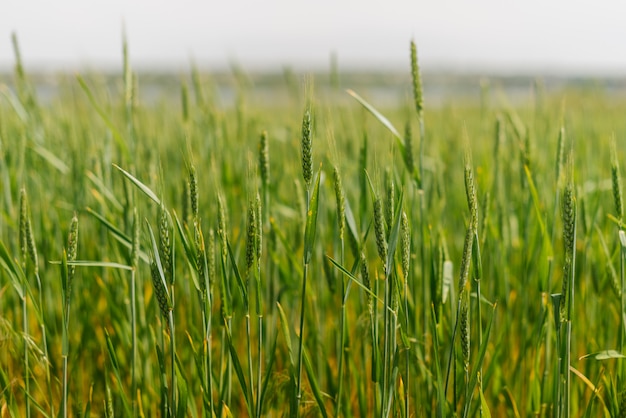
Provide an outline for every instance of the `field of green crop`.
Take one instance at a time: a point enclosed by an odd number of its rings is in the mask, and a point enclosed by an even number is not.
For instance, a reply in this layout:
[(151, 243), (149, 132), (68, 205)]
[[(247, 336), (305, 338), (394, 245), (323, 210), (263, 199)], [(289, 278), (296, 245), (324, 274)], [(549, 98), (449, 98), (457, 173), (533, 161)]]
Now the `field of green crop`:
[(97, 74), (58, 77), (56, 94), (42, 101), (22, 64), (16, 44), (16, 65), (12, 77), (0, 86), (0, 417), (158, 416), (169, 417), (317, 416), (368, 417), (454, 416), (569, 417), (624, 416), (626, 412), (626, 366), (622, 360), (626, 341), (626, 238), (620, 165), (626, 157), (626, 95), (597, 88), (545, 90), (531, 86), (523, 100), (510, 100), (499, 89), (485, 85), (480, 97), (431, 105), (423, 96), (415, 46), (407, 47), (405, 99), (381, 105), (365, 91), (353, 91), (347, 78), (338, 89), (336, 77), (285, 77), (282, 100), (255, 97), (249, 77), (239, 70), (232, 72), (233, 105), (223, 105), (210, 75), (195, 71), (180, 77), (179, 99), (141, 100), (141, 83), (124, 52), (124, 68), (112, 86)]

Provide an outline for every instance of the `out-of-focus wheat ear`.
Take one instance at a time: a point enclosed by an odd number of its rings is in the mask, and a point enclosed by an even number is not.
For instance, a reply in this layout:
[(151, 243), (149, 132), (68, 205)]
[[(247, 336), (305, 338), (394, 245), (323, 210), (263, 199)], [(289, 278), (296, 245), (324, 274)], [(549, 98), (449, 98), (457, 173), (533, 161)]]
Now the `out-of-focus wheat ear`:
[(122, 35), (122, 42), (123, 64), (123, 73), (125, 93), (125, 103), (128, 109), (132, 104), (132, 99), (133, 95), (132, 88), (133, 82), (132, 78), (133, 78), (132, 72), (130, 66), (129, 52), (127, 38), (125, 28)]
[(167, 211), (162, 203), (159, 209), (159, 249), (161, 262), (167, 283), (172, 284), (173, 279), (172, 268), (171, 242), (170, 231), (170, 223)]
[(405, 145), (404, 154), (404, 159), (407, 169), (410, 174), (413, 174), (415, 169), (415, 165), (413, 153), (413, 144), (411, 124), (407, 121), (405, 125), (404, 140), (404, 147)]
[(388, 236), (393, 222), (393, 218), (395, 206), (395, 188), (392, 171), (388, 168), (385, 173), (386, 181), (386, 189), (385, 214), (385, 218), (386, 230)]
[(423, 101), (423, 91), (421, 73), (418, 61), (416, 43), (412, 40), (410, 45), (411, 53), (411, 69), (413, 90), (414, 102), (417, 113), (419, 118), (423, 117), (422, 116), (424, 104)]
[(15, 60), (16, 64), (15, 65), (15, 71), (18, 78), (24, 78), (25, 75), (22, 63), (22, 59), (16, 32), (11, 32), (11, 39), (14, 52)]
[(459, 286), (459, 293), (465, 288), (468, 281), (472, 255), (474, 233), (474, 229), (471, 224), (466, 228), (466, 233), (461, 263), (460, 269)]
[(522, 151), (522, 159), (523, 165), (529, 168), (530, 170), (531, 164), (531, 157), (532, 145), (531, 138), (530, 129), (527, 129), (525, 133), (523, 146)]
[[(369, 269), (367, 260), (365, 255), (362, 251), (360, 254), (360, 262), (361, 274), (364, 286), (371, 291), (372, 287), (369, 273)], [(368, 310), (371, 315), (374, 307), (373, 302), (372, 294), (368, 292), (367, 295)]]
[(255, 246), (256, 242), (256, 231), (257, 227), (256, 222), (256, 211), (254, 207), (254, 201), (249, 201), (248, 212), (247, 236), (246, 247), (246, 265), (249, 273), (255, 262), (256, 252)]
[(198, 215), (199, 211), (198, 206), (199, 199), (198, 194), (199, 194), (198, 189), (197, 175), (195, 167), (196, 166), (190, 165), (189, 170), (189, 189), (191, 208), (191, 214), (194, 222), (198, 222)]
[(132, 238), (131, 259), (131, 266), (135, 269), (138, 267), (139, 263), (140, 239), (140, 222), (138, 214), (138, 210), (135, 206), (133, 209), (133, 226), (132, 224), (133, 232)]
[(183, 222), (187, 224), (189, 223), (190, 215), (190, 187), (188, 179), (185, 179), (182, 183), (182, 189), (181, 204), (182, 208), (181, 213)]
[(388, 245), (385, 235), (384, 218), (383, 213), (382, 202), (382, 198), (377, 198), (374, 202), (374, 219), (375, 235), (376, 243), (378, 254), (386, 269)]
[(186, 82), (184, 80), (181, 84), (181, 98), (182, 114), (183, 122), (186, 124), (189, 120), (189, 90)]
[(406, 281), (407, 277), (408, 279), (410, 264), (410, 250), (411, 252), (410, 243), (411, 237), (409, 224), (408, 219), (406, 212), (403, 211), (401, 216), (401, 262), (403, 275)]
[(28, 215), (27, 202), (26, 190), (23, 188), (21, 188), (20, 193), (20, 205), (19, 228), (19, 241), (21, 253), (22, 268), (25, 269), (27, 256), (27, 233), (26, 235)]
[(505, 123), (503, 117), (499, 113), (496, 119), (495, 136), (494, 147), (493, 152), (494, 158), (499, 158), (501, 150), (504, 144), (505, 140)]
[(571, 315), (573, 290), (573, 281), (576, 239), (576, 201), (573, 182), (571, 172), (569, 178), (563, 192), (562, 212), (563, 228), (563, 238), (565, 257), (563, 268), (564, 274), (562, 288), (562, 295), (560, 312), (562, 321), (569, 320)]
[(155, 296), (157, 300), (159, 307), (161, 313), (164, 318), (167, 318), (169, 313), (170, 308), (168, 299), (167, 295), (167, 291), (163, 282), (161, 279), (159, 269), (156, 261), (154, 259), (151, 263), (151, 276), (154, 289)]
[(334, 178), (334, 189), (336, 198), (337, 212), (337, 221), (338, 225), (339, 237), (342, 240), (344, 236), (345, 226), (345, 195), (344, 195), (342, 179), (339, 170), (335, 165), (333, 174)]
[[(78, 218), (75, 213), (71, 221), (68, 237), (67, 256), (67, 261), (70, 262), (75, 261), (77, 256), (78, 230)], [(74, 276), (75, 270), (75, 265), (68, 265), (68, 299), (71, 289), (71, 282)]]
[(26, 226), (26, 230), (27, 248), (28, 254), (33, 264), (35, 277), (36, 275), (37, 277), (39, 272), (38, 267), (38, 255), (34, 237), (30, 215), (27, 220)]
[(478, 206), (476, 188), (474, 181), (474, 176), (471, 159), (471, 155), (468, 148), (465, 156), (465, 160), (464, 179), (465, 183), (466, 195), (468, 206), (469, 212), (470, 210), (471, 227), (475, 229), (477, 228), (478, 212)]
[(225, 207), (222, 197), (218, 193), (218, 235), (220, 239), (221, 243), (221, 247), (222, 257), (224, 258), (228, 255), (227, 241), (227, 223)]
[(623, 218), (623, 205), (622, 182), (616, 144), (614, 136), (611, 141), (611, 164), (612, 184), (612, 188), (614, 203), (615, 204), (616, 216), (619, 220), (621, 225)]
[(207, 252), (208, 274), (209, 283), (210, 289), (209, 288), (211, 294), (212, 289), (216, 279), (217, 270), (216, 269), (215, 246), (215, 235), (213, 229), (209, 229), (208, 244)]
[(261, 179), (262, 184), (266, 187), (270, 184), (270, 159), (269, 152), (268, 133), (264, 130), (261, 134), (260, 138), (259, 147), (259, 167)]
[(263, 228), (262, 207), (260, 195), (257, 193), (255, 198), (254, 205), (254, 209), (256, 213), (255, 220), (256, 227), (255, 242), (256, 256), (256, 260), (260, 263), (262, 252)]
[(559, 188), (561, 183), (561, 179), (563, 172), (564, 158), (565, 142), (566, 138), (565, 134), (565, 130), (564, 125), (560, 127), (558, 136), (557, 145), (556, 171), (556, 181)]
[(469, 309), (469, 296), (467, 291), (463, 290), (460, 296), (461, 300), (460, 321), (460, 328), (461, 346), (464, 362), (464, 367), (467, 372), (469, 370), (470, 358), (470, 332)]
[(302, 138), (301, 142), (302, 154), (302, 163), (303, 177), (307, 190), (310, 188), (313, 173), (312, 170), (312, 125), (310, 108), (307, 108), (304, 114), (302, 124)]
[(197, 222), (194, 222), (194, 236), (196, 251), (195, 267), (198, 274), (198, 279), (200, 290), (203, 295), (207, 292), (207, 279), (206, 275), (207, 273), (205, 268), (206, 264), (206, 260), (205, 245), (204, 237), (202, 231)]

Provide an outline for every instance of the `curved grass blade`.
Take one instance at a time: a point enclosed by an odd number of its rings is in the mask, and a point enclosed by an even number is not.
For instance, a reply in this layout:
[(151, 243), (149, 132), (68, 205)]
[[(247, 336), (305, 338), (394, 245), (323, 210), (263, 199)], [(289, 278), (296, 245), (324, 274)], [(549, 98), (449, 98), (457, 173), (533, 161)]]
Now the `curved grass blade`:
[(546, 229), (541, 211), (541, 207), (538, 193), (528, 166), (524, 165), (524, 169), (530, 189), (533, 202), (541, 232), (543, 238), (544, 244), (548, 250), (549, 254), (553, 254), (551, 239)]
[[(128, 249), (132, 249), (132, 243), (130, 238), (124, 233), (107, 220), (101, 215), (93, 211), (91, 208), (87, 207), (86, 211), (93, 216), (112, 233), (113, 237), (121, 244)], [(140, 249), (139, 254), (140, 259), (149, 264), (149, 257), (146, 252)]]
[(248, 297), (247, 292), (247, 288), (240, 273), (229, 241), (227, 239), (227, 243), (228, 253), (230, 258), (233, 271), (237, 280), (238, 285), (242, 293), (243, 300), (247, 300)]
[(196, 290), (200, 291), (201, 288), (198, 279), (194, 263), (195, 263), (196, 252), (188, 238), (186, 230), (187, 228), (182, 225), (175, 212), (174, 211), (174, 216), (175, 224), (178, 230), (183, 246), (190, 269), (193, 282)]
[(123, 389), (123, 381), (120, 374), (120, 367), (115, 351), (114, 347), (109, 334), (106, 328), (104, 328), (104, 332), (106, 341), (107, 350), (119, 388), (119, 392), (121, 395), (121, 399), (125, 410), (127, 415), (132, 415), (132, 411), (128, 402), (125, 391)]
[(579, 360), (590, 358), (594, 358), (596, 360), (602, 360), (613, 359), (626, 358), (626, 355), (624, 355), (615, 350), (603, 350), (603, 351), (587, 354), (580, 357), (579, 356)]
[[(176, 363), (177, 385), (179, 392), (179, 399), (177, 407), (178, 409), (176, 413), (177, 418), (183, 418), (188, 415), (186, 415), (188, 408), (188, 401), (189, 397), (188, 384), (186, 377), (183, 372), (184, 369), (180, 363), (180, 360), (178, 356), (176, 356)], [(188, 409), (190, 410), (189, 416), (193, 417), (197, 417), (196, 409), (192, 407)]]
[(369, 103), (359, 95), (351, 89), (347, 89), (346, 92), (354, 98), (367, 110), (387, 128), (394, 136), (397, 140), (399, 146), (403, 155), (404, 155), (405, 149), (402, 137), (397, 130), (388, 119), (384, 116), (375, 108)]
[(104, 184), (100, 178), (96, 176), (92, 171), (86, 170), (86, 175), (89, 180), (96, 186), (101, 194), (106, 197), (107, 200), (120, 212), (124, 210), (123, 205), (119, 201), (111, 190)]
[(254, 416), (253, 411), (252, 399), (252, 395), (249, 390), (245, 380), (245, 375), (242, 367), (237, 353), (236, 348), (233, 344), (231, 331), (227, 323), (223, 323), (226, 331), (228, 347), (235, 371), (242, 389), (247, 409), (250, 417)]
[(353, 282), (357, 285), (371, 297), (379, 303), (383, 303), (383, 301), (365, 285), (358, 280), (353, 274), (341, 265), (330, 256), (326, 255), (327, 258), (344, 274)]
[(151, 189), (131, 174), (117, 165), (113, 163), (112, 165), (121, 172), (147, 196), (152, 200), (158, 205), (161, 205), (161, 201)]
[(77, 80), (80, 86), (86, 94), (89, 101), (103, 121), (107, 127), (111, 132), (116, 142), (125, 156), (129, 155), (128, 154), (128, 148), (126, 142), (111, 120), (106, 114), (103, 109), (99, 106), (92, 93), (85, 81), (80, 75), (77, 75)]
[(41, 158), (48, 162), (51, 166), (55, 168), (62, 174), (67, 174), (70, 170), (68, 166), (59, 158), (50, 151), (39, 145), (34, 145), (32, 148), (34, 152), (38, 154)]
[(296, 364), (293, 349), (289, 324), (285, 313), (280, 303), (276, 302), (277, 307), (281, 321), (281, 328), (283, 332), (285, 339), (292, 369), (295, 368)]
[(27, 293), (25, 288), (27, 281), (23, 272), (17, 261), (13, 260), (5, 246), (1, 240), (0, 242), (0, 262), (5, 270), (8, 274), (14, 287), (16, 290), (20, 298), (23, 299)]
[(345, 204), (345, 217), (347, 228), (352, 240), (360, 245), (360, 241), (359, 236), (357, 225), (355, 218), (349, 203), (349, 198), (348, 200), (347, 195), (344, 200)]
[[(127, 270), (133, 270), (133, 267), (128, 265), (112, 262), (101, 261), (79, 260), (69, 261), (68, 260), (67, 265), (85, 267), (94, 267), (113, 268)], [(48, 263), (55, 265), (59, 265), (63, 262), (54, 260), (56, 261), (51, 261)]]
[(315, 373), (312, 366), (308, 353), (305, 347), (303, 347), (303, 354), (305, 367), (313, 395), (316, 400), (318, 406), (321, 414), (324, 418), (328, 418), (328, 415), (326, 411), (321, 391), (318, 383), (315, 377)]
[(7, 100), (11, 105), (20, 120), (25, 123), (28, 122), (28, 113), (18, 98), (13, 91), (9, 89), (7, 85), (3, 84), (0, 87), (0, 91)]
[(50, 416), (44, 409), (30, 393), (25, 393), (25, 396), (28, 396), (29, 400), (30, 400), (31, 404), (41, 415), (42, 416), (46, 418), (50, 418)]

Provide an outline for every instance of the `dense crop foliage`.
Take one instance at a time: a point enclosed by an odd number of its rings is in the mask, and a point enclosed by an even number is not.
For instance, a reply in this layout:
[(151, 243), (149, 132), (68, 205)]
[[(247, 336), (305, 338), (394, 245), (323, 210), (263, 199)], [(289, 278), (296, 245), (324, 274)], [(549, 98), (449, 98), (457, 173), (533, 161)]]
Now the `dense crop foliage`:
[(141, 78), (131, 72), (126, 51), (124, 73), (113, 87), (97, 75), (59, 79), (58, 94), (42, 105), (18, 58), (12, 81), (0, 85), (0, 407), (2, 416), (451, 416), (622, 416), (626, 410), (624, 352), (626, 325), (625, 275), (626, 245), (620, 164), (624, 159), (626, 99), (597, 89), (546, 91), (530, 85), (528, 97), (511, 104), (495, 89), (484, 88), (482, 98), (428, 106), (413, 45), (407, 64), (406, 99), (383, 109), (366, 92), (337, 90), (338, 75), (307, 78), (301, 87), (287, 76), (282, 101), (259, 100), (243, 72), (233, 72), (234, 105), (223, 105), (211, 77), (195, 72), (181, 80), (179, 100), (140, 100)]

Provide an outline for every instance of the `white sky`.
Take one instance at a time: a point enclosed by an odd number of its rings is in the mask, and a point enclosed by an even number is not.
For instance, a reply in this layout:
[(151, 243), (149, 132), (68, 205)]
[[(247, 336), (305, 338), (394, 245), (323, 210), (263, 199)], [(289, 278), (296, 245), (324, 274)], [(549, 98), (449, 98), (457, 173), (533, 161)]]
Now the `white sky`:
[(327, 0), (306, 1), (294, 0), (196, 0), (2, 0), (0, 10), (0, 68), (9, 69), (14, 63), (10, 34), (17, 32), (26, 69), (121, 68), (121, 32), (125, 24), (129, 42), (131, 61), (136, 68), (150, 68), (155, 65), (176, 70), (186, 69), (192, 57), (199, 65), (210, 69), (225, 68), (234, 60), (246, 69), (258, 68), (280, 70), (287, 64), (303, 70), (328, 68), (330, 53), (336, 51), (340, 68), (382, 69), (408, 69), (408, 45), (412, 37), (417, 41), (420, 63), (426, 70), (443, 68), (461, 71), (536, 72), (626, 75), (626, 2), (601, 0), (594, 1), (562, 0), (441, 0), (421, 1)]

